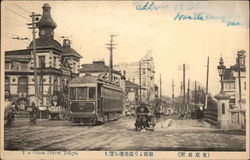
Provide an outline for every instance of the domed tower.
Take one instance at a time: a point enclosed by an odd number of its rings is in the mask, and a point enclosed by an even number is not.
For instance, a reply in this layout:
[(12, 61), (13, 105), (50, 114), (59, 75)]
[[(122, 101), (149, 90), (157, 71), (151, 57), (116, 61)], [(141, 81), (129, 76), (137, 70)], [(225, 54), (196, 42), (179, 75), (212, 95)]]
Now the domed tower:
[(53, 20), (50, 13), (51, 8), (49, 4), (47, 3), (45, 3), (42, 8), (43, 9), (43, 13), (42, 17), (38, 23), (37, 22), (37, 26), (39, 29), (39, 37), (41, 38), (45, 37), (43, 38), (48, 38), (53, 39), (54, 35), (54, 30), (57, 26), (55, 22)]
[[(58, 49), (61, 49), (61, 44), (55, 40), (54, 39), (54, 30), (57, 26), (53, 19), (52, 19), (50, 11), (51, 9), (50, 5), (47, 3), (45, 3), (42, 8), (43, 10), (43, 14), (39, 22), (37, 22), (36, 26), (38, 27), (39, 31), (39, 37), (40, 38), (36, 39), (36, 45), (37, 47), (46, 46), (50, 46), (54, 47)], [(33, 41), (32, 41), (29, 46), (31, 49), (33, 46)]]

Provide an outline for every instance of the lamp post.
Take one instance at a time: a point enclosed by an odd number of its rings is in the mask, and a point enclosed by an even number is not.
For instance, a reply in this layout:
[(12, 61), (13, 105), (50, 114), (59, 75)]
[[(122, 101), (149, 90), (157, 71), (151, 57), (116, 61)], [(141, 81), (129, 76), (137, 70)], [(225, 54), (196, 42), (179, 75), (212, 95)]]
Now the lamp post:
[(220, 77), (221, 77), (221, 91), (222, 93), (224, 89), (223, 84), (223, 77), (225, 72), (226, 66), (225, 68), (224, 62), (222, 57), (220, 57), (219, 65), (217, 67), (218, 72)]

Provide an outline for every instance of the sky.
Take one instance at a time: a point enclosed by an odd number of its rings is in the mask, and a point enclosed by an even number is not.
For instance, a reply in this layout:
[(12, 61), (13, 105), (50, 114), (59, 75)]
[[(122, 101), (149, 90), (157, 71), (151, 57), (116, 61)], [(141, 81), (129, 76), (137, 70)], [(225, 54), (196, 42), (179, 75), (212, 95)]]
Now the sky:
[[(246, 51), (246, 55), (249, 56), (249, 5), (247, 1), (213, 1), (199, 2), (185, 1), (181, 2), (153, 1), (90, 1), (48, 1), (51, 7), (51, 14), (58, 27), (55, 30), (55, 39), (62, 43), (60, 36), (68, 36), (72, 43), (72, 47), (83, 56), (81, 63), (92, 63), (93, 60), (103, 58), (108, 65), (109, 61), (109, 51), (104, 44), (109, 42), (110, 34), (118, 35), (113, 39), (117, 45), (113, 52), (114, 64), (122, 62), (128, 63), (137, 61), (150, 51), (155, 61), (155, 83), (159, 84), (159, 76), (161, 73), (162, 81), (162, 89), (163, 95), (171, 96), (172, 78), (175, 82), (175, 95), (180, 94), (180, 86), (182, 79), (182, 73), (181, 66), (185, 63), (187, 67), (186, 74), (186, 85), (189, 78), (191, 82), (191, 89), (193, 89), (195, 79), (199, 85), (205, 87), (206, 79), (206, 71), (207, 57), (210, 56), (209, 85), (209, 91), (214, 95), (218, 93), (220, 89), (220, 85), (218, 73), (216, 68), (218, 64), (220, 55), (222, 56), (227, 67), (234, 65), (237, 51), (242, 49)], [(32, 38), (31, 30), (28, 29), (26, 23), (30, 23), (29, 13), (33, 12), (42, 14), (42, 6), (47, 1), (4, 1), (1, 6), (2, 34), (2, 55), (4, 55), (4, 51), (11, 50), (25, 49)], [(29, 37), (29, 41), (12, 39), (17, 36), (22, 37)], [(143, 7), (148, 3), (147, 8)]]

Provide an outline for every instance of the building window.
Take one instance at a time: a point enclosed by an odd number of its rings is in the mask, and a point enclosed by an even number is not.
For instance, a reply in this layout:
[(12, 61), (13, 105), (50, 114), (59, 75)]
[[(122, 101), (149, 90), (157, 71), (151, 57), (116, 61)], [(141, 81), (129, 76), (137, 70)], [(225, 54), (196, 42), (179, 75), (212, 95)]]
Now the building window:
[(56, 76), (54, 79), (53, 85), (54, 83), (54, 91), (58, 91), (58, 84)]
[(244, 90), (246, 90), (246, 82), (244, 82)]
[(10, 90), (10, 77), (5, 77), (5, 90)]
[(20, 67), (21, 71), (27, 71), (28, 69), (28, 63), (20, 63)]
[(229, 99), (229, 103), (234, 104), (235, 104), (235, 99)]
[(11, 70), (19, 71), (19, 63), (17, 62), (11, 62)]
[(10, 98), (10, 77), (5, 77), (5, 100), (9, 100)]
[(73, 62), (72, 67), (72, 71), (75, 72), (76, 72), (76, 64), (77, 63)]
[(45, 66), (45, 56), (38, 56), (39, 66), (39, 67), (44, 68)]
[(10, 68), (10, 62), (5, 62), (5, 70), (9, 70)]
[(146, 79), (144, 77), (143, 79), (142, 82), (143, 80), (142, 85), (145, 86), (146, 86)]
[(230, 83), (230, 87), (232, 91), (233, 90), (235, 89), (235, 84), (234, 83)]
[(225, 105), (226, 104), (222, 103), (222, 114), (225, 114)]
[(27, 96), (28, 88), (28, 77), (19, 77), (18, 80), (18, 88), (17, 92), (20, 93), (26, 93)]
[(53, 63), (55, 69), (56, 67), (56, 61), (58, 59), (54, 56)]

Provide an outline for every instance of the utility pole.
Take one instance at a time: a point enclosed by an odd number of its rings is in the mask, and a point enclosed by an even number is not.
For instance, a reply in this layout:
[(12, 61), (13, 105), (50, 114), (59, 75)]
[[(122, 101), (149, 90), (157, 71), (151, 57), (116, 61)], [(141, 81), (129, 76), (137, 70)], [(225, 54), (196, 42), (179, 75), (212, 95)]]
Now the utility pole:
[(240, 71), (241, 73), (240, 69), (241, 71), (240, 63), (241, 51), (238, 51), (237, 56), (237, 62), (238, 74), (239, 82), (238, 80), (239, 84), (239, 105), (241, 109), (241, 98), (242, 100), (241, 93), (241, 75)]
[(185, 85), (185, 64), (183, 64), (183, 109), (186, 110), (186, 106), (185, 95), (185, 88), (186, 90)]
[(180, 89), (180, 97), (182, 95), (183, 83), (184, 82), (181, 82)]
[(190, 102), (190, 79), (188, 79), (188, 83), (187, 96), (187, 111), (188, 109), (189, 104)]
[(172, 100), (174, 100), (174, 79), (172, 79)]
[(116, 48), (112, 46), (116, 45), (118, 44), (114, 44), (113, 41), (113, 37), (118, 35), (110, 35), (110, 39), (111, 37), (110, 42), (111, 43), (104, 44), (108, 46), (109, 47), (105, 47), (110, 50), (110, 54), (109, 67), (109, 81), (112, 82), (113, 80), (112, 76), (113, 68), (113, 49), (114, 49)]
[(28, 25), (32, 25), (32, 27), (27, 27), (30, 29), (32, 29), (33, 37), (33, 54), (34, 58), (33, 56), (34, 60), (34, 76), (35, 82), (34, 80), (35, 84), (35, 103), (37, 107), (39, 102), (38, 95), (38, 90), (37, 75), (37, 68), (36, 53), (36, 33), (35, 29), (37, 28), (36, 24), (36, 20), (37, 21), (39, 20), (39, 16), (42, 16), (39, 14), (35, 14), (33, 11), (32, 14), (30, 16), (32, 19), (32, 23), (26, 24)]
[(160, 100), (161, 102), (162, 94), (162, 87), (161, 74), (160, 75)]
[(139, 101), (141, 104), (142, 94), (141, 88), (142, 90), (141, 81), (141, 59), (139, 62), (139, 83), (140, 89), (139, 87), (140, 93)]
[(208, 55), (207, 64), (207, 70), (206, 83), (206, 89), (205, 102), (203, 110), (206, 109), (207, 109), (208, 93), (208, 87), (209, 73), (209, 57)]
[(195, 109), (197, 109), (197, 88), (196, 79), (195, 82)]

